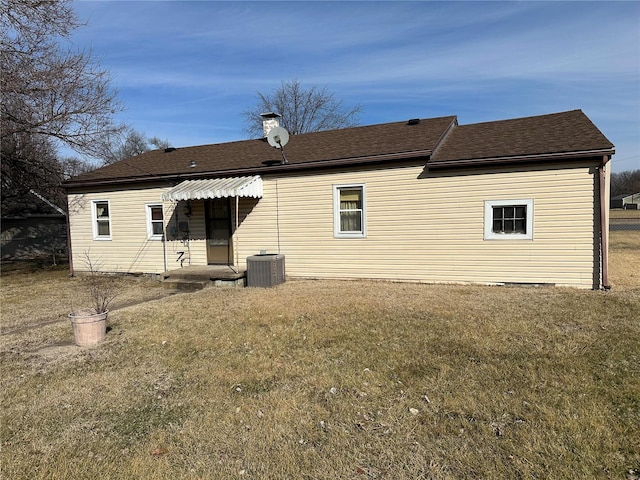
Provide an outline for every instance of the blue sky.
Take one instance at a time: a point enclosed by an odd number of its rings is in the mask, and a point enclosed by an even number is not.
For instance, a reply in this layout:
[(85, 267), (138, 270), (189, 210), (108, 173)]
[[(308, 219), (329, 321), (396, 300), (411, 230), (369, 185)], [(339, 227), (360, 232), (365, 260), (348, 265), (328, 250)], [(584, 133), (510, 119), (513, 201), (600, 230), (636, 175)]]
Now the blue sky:
[(118, 118), (148, 136), (157, 136), (178, 147), (244, 139), (242, 111), (255, 105), (257, 91), (268, 93), (285, 81), (299, 79), (305, 87), (325, 86), (348, 106), (363, 105), (359, 123), (365, 125), (457, 114), (459, 123), (465, 124), (578, 109), (582, 109), (616, 146), (612, 171), (640, 169), (640, 2), (419, 2), (338, 2), (93, 1), (83, 0), (73, 4), (79, 17), (88, 24), (74, 33), (74, 47), (92, 51), (102, 67), (108, 69), (126, 110)]

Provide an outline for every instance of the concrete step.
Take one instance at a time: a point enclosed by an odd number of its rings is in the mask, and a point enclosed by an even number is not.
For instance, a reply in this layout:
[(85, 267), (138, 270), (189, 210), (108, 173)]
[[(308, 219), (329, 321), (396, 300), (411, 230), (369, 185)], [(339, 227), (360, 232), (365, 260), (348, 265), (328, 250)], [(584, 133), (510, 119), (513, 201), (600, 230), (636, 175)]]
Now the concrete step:
[(201, 280), (178, 278), (167, 278), (162, 281), (162, 288), (167, 289), (174, 290), (184, 292), (192, 292), (204, 289), (204, 288), (212, 283), (208, 280)]
[(203, 288), (207, 286), (226, 287), (245, 287), (246, 271), (240, 271), (238, 272), (227, 266), (208, 266), (189, 266), (178, 269), (165, 271), (162, 275), (163, 283), (164, 288), (182, 291), (195, 291)]

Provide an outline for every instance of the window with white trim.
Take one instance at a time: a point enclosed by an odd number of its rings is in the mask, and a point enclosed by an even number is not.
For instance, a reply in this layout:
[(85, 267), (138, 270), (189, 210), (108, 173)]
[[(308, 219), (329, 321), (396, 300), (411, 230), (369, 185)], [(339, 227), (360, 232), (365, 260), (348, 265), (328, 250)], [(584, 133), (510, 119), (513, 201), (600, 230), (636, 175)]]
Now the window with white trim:
[(162, 240), (163, 238), (164, 227), (163, 214), (163, 208), (161, 204), (147, 204), (147, 224), (148, 238), (151, 240)]
[(366, 236), (365, 184), (352, 184), (350, 185), (334, 185), (334, 236), (338, 238), (362, 238)]
[(94, 239), (99, 240), (111, 240), (110, 207), (108, 200), (96, 200), (92, 202), (93, 228)]
[(484, 234), (485, 240), (515, 240), (519, 239), (526, 240), (533, 238), (533, 199), (520, 199), (518, 200), (501, 200), (485, 201), (485, 211)]

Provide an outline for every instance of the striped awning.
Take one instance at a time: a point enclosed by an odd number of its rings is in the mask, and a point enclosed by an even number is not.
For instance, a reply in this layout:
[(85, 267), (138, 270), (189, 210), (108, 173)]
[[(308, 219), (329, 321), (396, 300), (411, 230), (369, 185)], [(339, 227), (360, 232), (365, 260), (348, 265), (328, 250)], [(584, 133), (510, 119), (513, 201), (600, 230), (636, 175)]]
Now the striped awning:
[(182, 182), (163, 194), (162, 197), (163, 201), (193, 200), (232, 197), (245, 197), (262, 198), (262, 180), (259, 175), (248, 177), (238, 177), (211, 179), (195, 180), (187, 180)]

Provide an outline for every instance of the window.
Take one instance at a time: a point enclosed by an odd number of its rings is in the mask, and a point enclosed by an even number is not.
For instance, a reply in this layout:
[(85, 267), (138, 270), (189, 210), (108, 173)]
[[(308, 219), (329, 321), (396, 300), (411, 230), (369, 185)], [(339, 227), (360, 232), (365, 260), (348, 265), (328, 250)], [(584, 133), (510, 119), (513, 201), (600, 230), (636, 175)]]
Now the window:
[(153, 204), (155, 205), (147, 205), (147, 222), (148, 238), (152, 240), (162, 240), (163, 238), (164, 225), (163, 218), (163, 209), (162, 205)]
[(111, 240), (110, 215), (109, 201), (105, 200), (98, 200), (92, 202), (92, 210), (94, 222), (93, 221), (94, 239), (99, 240)]
[(334, 186), (334, 236), (341, 238), (362, 238), (366, 236), (365, 231), (365, 186), (361, 184), (357, 185), (338, 185)]
[(498, 240), (529, 239), (533, 238), (533, 199), (526, 199), (524, 200), (511, 200), (485, 201), (485, 229), (484, 236), (485, 240)]

